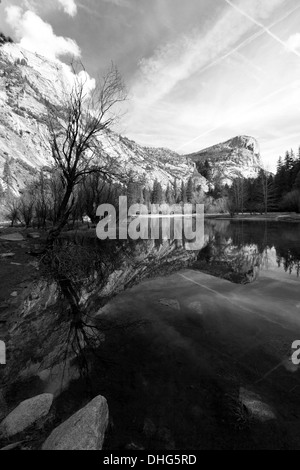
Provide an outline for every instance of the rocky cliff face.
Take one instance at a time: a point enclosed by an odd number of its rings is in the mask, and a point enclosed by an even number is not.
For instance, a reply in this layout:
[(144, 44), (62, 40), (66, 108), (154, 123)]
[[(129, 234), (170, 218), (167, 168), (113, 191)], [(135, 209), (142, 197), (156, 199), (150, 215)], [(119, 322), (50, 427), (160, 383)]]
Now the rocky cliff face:
[[(59, 106), (62, 102), (64, 93), (68, 86), (67, 70), (65, 66), (60, 63), (51, 62), (40, 56), (29, 52), (14, 44), (5, 44), (0, 49), (0, 182), (5, 190), (8, 184), (16, 195), (24, 186), (26, 181), (34, 176), (40, 167), (51, 164), (51, 151), (48, 141), (48, 131), (46, 123), (46, 108), (45, 103), (49, 102)], [(103, 133), (99, 143), (104, 153), (113, 158), (122, 173), (132, 171), (136, 178), (142, 179), (151, 187), (155, 179), (161, 182), (163, 187), (177, 178), (185, 181), (195, 173), (195, 164), (190, 160), (168, 149), (157, 148), (146, 148), (113, 132)], [(201, 179), (203, 190), (207, 190), (207, 181), (198, 175)]]
[(207, 160), (210, 164), (212, 171), (212, 176), (213, 180), (219, 179), (224, 183), (230, 184), (233, 178), (240, 176), (248, 178), (256, 178), (261, 167), (260, 151), (258, 143), (253, 137), (245, 136), (238, 136), (223, 143), (219, 144), (186, 156), (196, 163), (197, 169)]

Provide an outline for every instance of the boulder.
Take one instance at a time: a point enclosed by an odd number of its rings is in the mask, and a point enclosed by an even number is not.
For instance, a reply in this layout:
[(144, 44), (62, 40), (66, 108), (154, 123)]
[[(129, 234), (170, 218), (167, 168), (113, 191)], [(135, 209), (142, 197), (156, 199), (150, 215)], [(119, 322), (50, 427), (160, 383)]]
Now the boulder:
[(8, 412), (8, 409), (6, 401), (4, 397), (4, 395), (2, 391), (0, 389), (0, 422), (3, 418), (4, 419)]
[(70, 418), (54, 429), (43, 445), (42, 450), (101, 450), (109, 420), (109, 414), (107, 402), (105, 398), (101, 396), (97, 396), (90, 403), (70, 417)]
[(270, 406), (264, 402), (258, 394), (252, 392), (241, 387), (240, 390), (239, 398), (250, 414), (253, 418), (263, 422), (270, 420), (276, 419), (276, 415)]
[(40, 238), (40, 234), (36, 232), (30, 232), (32, 233), (28, 233), (27, 236), (27, 237), (32, 239), (36, 239)]
[(158, 300), (160, 304), (168, 307), (175, 310), (180, 310), (180, 305), (177, 299), (169, 299), (163, 298)]
[(24, 237), (19, 233), (12, 233), (10, 234), (2, 235), (0, 236), (0, 240), (11, 241), (23, 241), (24, 239)]
[(12, 444), (10, 444), (0, 449), (0, 451), (9, 451), (19, 449), (21, 448), (24, 441), (20, 441)]
[(11, 258), (15, 256), (15, 253), (10, 252), (8, 253), (4, 253), (0, 255), (0, 258), (4, 259), (7, 258)]
[(32, 425), (40, 419), (48, 414), (52, 404), (53, 400), (53, 394), (42, 394), (26, 400), (22, 402), (4, 419), (0, 425), (0, 434), (6, 437), (10, 437), (23, 431)]

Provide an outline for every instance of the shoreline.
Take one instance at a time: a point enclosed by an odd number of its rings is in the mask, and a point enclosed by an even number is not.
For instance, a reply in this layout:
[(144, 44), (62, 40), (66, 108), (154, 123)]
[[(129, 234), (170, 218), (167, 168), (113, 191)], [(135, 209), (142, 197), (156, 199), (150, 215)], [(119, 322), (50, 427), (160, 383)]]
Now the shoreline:
[(292, 213), (268, 213), (267, 215), (263, 214), (264, 215), (256, 214), (247, 214), (249, 213), (243, 215), (241, 214), (232, 217), (228, 214), (205, 214), (204, 217), (206, 219), (229, 220), (233, 220), (256, 221), (262, 221), (283, 222), (291, 222), (300, 223), (300, 214)]

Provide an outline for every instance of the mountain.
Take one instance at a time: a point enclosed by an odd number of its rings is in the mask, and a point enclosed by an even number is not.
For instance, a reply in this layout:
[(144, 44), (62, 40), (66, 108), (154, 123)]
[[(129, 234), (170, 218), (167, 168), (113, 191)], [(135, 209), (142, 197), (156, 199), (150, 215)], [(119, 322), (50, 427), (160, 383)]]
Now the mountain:
[[(17, 196), (27, 182), (35, 176), (40, 168), (53, 164), (47, 125), (47, 103), (60, 107), (62, 104), (64, 95), (69, 86), (68, 78), (70, 71), (68, 67), (60, 62), (52, 62), (41, 56), (27, 51), (10, 42), (0, 46), (0, 192), (9, 186)], [(255, 177), (261, 167), (259, 145), (253, 137), (240, 136), (225, 142), (189, 155), (182, 156), (169, 149), (145, 147), (112, 131), (106, 131), (99, 139), (99, 145), (102, 149), (102, 155), (110, 157), (113, 161), (114, 167), (120, 174), (131, 173), (135, 179), (143, 182), (147, 186), (152, 187), (154, 180), (158, 180), (164, 188), (176, 178), (178, 186), (192, 176), (196, 186), (207, 192), (209, 188), (208, 180), (198, 172), (206, 159), (212, 167), (212, 183), (218, 179), (229, 184), (234, 176)]]
[[(8, 184), (15, 194), (18, 194), (28, 180), (36, 175), (39, 168), (52, 164), (51, 150), (49, 145), (48, 132), (46, 121), (47, 109), (45, 104), (50, 103), (57, 106), (62, 104), (65, 91), (68, 86), (68, 76), (69, 70), (66, 65), (59, 62), (52, 62), (37, 54), (31, 53), (14, 44), (7, 43), (0, 47), (0, 183), (5, 190)], [(205, 192), (208, 188), (207, 180), (197, 173), (194, 162), (168, 149), (144, 147), (111, 131), (103, 133), (99, 141), (99, 145), (102, 149), (102, 155), (107, 155), (113, 159), (115, 168), (119, 169), (120, 173), (132, 173), (136, 179), (144, 180), (145, 185), (152, 186), (155, 179), (159, 180), (164, 188), (177, 177), (179, 186), (182, 180), (186, 182), (190, 176), (194, 177)]]
[(258, 175), (259, 171), (262, 167), (259, 145), (255, 138), (247, 136), (237, 136), (225, 142), (213, 146), (186, 156), (186, 158), (191, 159), (196, 165), (198, 171), (201, 171), (202, 166), (206, 161), (210, 164), (213, 181), (220, 180), (224, 183), (231, 184), (233, 178), (240, 176), (248, 178), (254, 178)]

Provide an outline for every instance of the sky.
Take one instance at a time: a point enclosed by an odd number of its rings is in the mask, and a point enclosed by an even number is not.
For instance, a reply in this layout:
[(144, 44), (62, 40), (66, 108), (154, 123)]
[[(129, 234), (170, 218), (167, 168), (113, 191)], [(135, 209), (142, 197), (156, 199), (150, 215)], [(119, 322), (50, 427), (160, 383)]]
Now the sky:
[(279, 156), (291, 148), (298, 149), (300, 141), (300, 0), (79, 0), (3, 0), (0, 4), (0, 30), (28, 49), (46, 56), (50, 59), (70, 62), (74, 56), (81, 59), (92, 82), (105, 72), (113, 60), (124, 78), (128, 91), (125, 114), (116, 130), (143, 145), (169, 148), (183, 154), (192, 153), (241, 134), (255, 137), (260, 144), (262, 158), (267, 168), (274, 169)]

